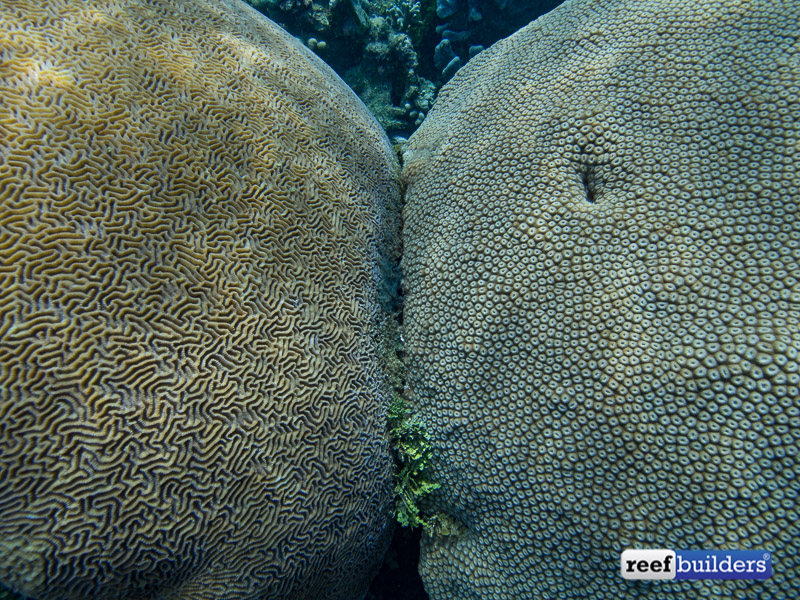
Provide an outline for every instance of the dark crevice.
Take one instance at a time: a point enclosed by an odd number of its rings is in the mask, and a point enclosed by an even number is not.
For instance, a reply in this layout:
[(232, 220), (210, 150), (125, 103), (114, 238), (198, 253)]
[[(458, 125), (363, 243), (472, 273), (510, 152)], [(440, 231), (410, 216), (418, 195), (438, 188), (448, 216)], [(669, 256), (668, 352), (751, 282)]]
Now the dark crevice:
[(595, 204), (596, 200), (595, 194), (589, 172), (588, 170), (580, 172), (581, 182), (584, 188), (585, 198), (588, 203)]
[[(395, 523), (393, 539), (384, 557), (383, 564), (371, 584), (365, 600), (430, 600), (424, 588), (418, 569), (422, 528), (410, 529)], [(402, 271), (400, 263), (403, 254), (402, 233), (403, 224), (401, 219), (397, 231), (398, 239), (395, 247), (395, 253), (382, 264), (384, 308), (398, 327), (402, 329), (405, 297)], [(399, 397), (404, 397), (405, 383), (405, 370), (401, 368), (393, 385), (393, 390)], [(396, 360), (404, 361), (404, 352), (398, 328), (397, 339), (392, 349)], [(403, 161), (403, 145), (398, 144), (394, 147), (401, 169)], [(400, 191), (402, 200), (397, 210), (401, 213), (406, 191), (404, 185)], [(395, 452), (396, 474), (402, 469), (402, 464)]]
[(407, 528), (397, 527), (395, 531), (394, 537), (381, 569), (371, 586), (365, 600), (428, 600), (428, 596), (423, 586), (417, 567), (419, 561), (421, 529), (411, 530)]

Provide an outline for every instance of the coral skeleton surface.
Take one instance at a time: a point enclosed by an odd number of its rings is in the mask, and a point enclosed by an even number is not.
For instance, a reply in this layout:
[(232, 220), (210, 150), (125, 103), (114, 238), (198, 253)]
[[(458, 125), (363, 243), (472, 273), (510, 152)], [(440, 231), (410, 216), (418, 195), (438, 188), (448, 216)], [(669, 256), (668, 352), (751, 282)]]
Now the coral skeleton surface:
[(665, 588), (621, 579), (618, 554), (625, 548), (764, 549), (774, 553), (774, 574), (765, 582), (704, 581), (669, 583), (670, 598), (791, 598), (800, 593), (800, 540), (798, 440), (800, 436), (800, 179), (797, 160), (800, 113), (800, 1), (567, 0), (562, 6), (472, 59), (442, 91), (421, 128), (411, 137), (404, 156), (407, 203), (404, 210), (405, 346), (410, 407), (427, 426), (434, 452), (426, 477), (440, 485), (420, 507), (453, 523), (446, 534), (424, 538), (420, 570), (432, 599), (658, 598)]
[(377, 333), (385, 313), (379, 301), (381, 265), (396, 256), (399, 192), (396, 161), (385, 135), (358, 99), (325, 64), (278, 27), (241, 2), (130, 0), (23, 2), (1, 0), (0, 5), (0, 493), (0, 583), (40, 600), (99, 599), (343, 599), (363, 595), (391, 537), (392, 463), (385, 420), (390, 397), (379, 360)]

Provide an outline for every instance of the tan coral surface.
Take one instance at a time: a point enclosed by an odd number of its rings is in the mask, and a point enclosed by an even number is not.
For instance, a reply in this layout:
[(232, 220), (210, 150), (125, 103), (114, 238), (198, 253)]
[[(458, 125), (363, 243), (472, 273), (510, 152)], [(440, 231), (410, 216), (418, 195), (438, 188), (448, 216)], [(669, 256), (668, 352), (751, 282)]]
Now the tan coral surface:
[[(410, 399), (432, 433), (435, 455), (432, 478), (441, 484), (426, 509), (441, 513), (448, 530), (423, 542), (421, 570), (432, 599), (700, 598), (774, 599), (800, 596), (800, 458), (800, 241), (798, 156), (800, 152), (800, 1), (571, 0), (470, 62), (442, 92), (432, 112), (411, 140), (405, 156), (408, 193), (404, 224), (405, 332)], [(686, 582), (658, 585), (623, 581), (619, 573), (619, 552), (624, 548), (765, 549), (773, 552), (774, 575), (766, 582)]]
[(383, 132), (341, 80), (287, 34), (239, 1), (122, 0), (22, 2), (0, 2), (0, 525), (0, 582), (42, 600), (139, 599), (353, 598), (363, 594), (388, 540), (392, 464), (385, 434), (384, 377), (376, 360), (380, 263), (391, 258), (399, 197), (395, 159)]

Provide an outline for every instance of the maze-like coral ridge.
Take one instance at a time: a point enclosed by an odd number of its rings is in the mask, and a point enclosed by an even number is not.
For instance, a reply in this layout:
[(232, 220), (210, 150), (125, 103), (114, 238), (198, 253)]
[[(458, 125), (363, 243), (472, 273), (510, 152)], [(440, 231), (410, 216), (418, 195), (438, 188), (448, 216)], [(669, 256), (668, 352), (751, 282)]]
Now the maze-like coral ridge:
[[(441, 93), (426, 121), (411, 139), (404, 158), (408, 193), (404, 226), (405, 345), (411, 406), (427, 424), (435, 450), (431, 478), (442, 485), (425, 508), (458, 524), (423, 544), (421, 571), (432, 599), (509, 599), (734, 598), (739, 600), (794, 598), (800, 593), (799, 439), (800, 435), (800, 243), (798, 153), (800, 113), (800, 1), (738, 2), (715, 0), (569, 0), (560, 7), (472, 60)], [(624, 581), (619, 574), (619, 552), (625, 548), (762, 549), (774, 552), (774, 574), (767, 582), (678, 582), (663, 586)]]
[(0, 1), (0, 509), (0, 582), (41, 600), (96, 599), (351, 598), (363, 592), (386, 544), (391, 502), (391, 460), (386, 437), (384, 376), (376, 360), (379, 262), (390, 259), (399, 192), (394, 156), (381, 130), (353, 94), (325, 65), (272, 23), (238, 1), (97, 0), (36, 3)]

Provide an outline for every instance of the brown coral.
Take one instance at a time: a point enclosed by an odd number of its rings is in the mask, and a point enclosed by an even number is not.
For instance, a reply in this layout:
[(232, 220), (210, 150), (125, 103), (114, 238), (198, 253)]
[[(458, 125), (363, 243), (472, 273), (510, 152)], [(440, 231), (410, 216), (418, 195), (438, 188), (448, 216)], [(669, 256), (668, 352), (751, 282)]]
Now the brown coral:
[(241, 2), (132, 0), (25, 2), (2, 0), (0, 26), (0, 557), (0, 582), (39, 599), (130, 598), (348, 598), (362, 594), (385, 545), (391, 501), (391, 462), (386, 438), (384, 377), (377, 360), (379, 262), (391, 259), (398, 197), (393, 156), (385, 136), (360, 102), (328, 68), (285, 33)]
[(428, 507), (459, 526), (424, 542), (421, 569), (432, 598), (655, 598), (666, 589), (624, 582), (619, 575), (619, 552), (626, 547), (769, 549), (774, 552), (775, 572), (768, 582), (683, 582), (668, 585), (679, 598), (784, 598), (798, 595), (800, 540), (798, 440), (800, 436), (800, 235), (797, 158), (800, 115), (799, 2), (793, 1), (745, 3), (716, 0), (572, 0), (471, 61), (445, 89), (406, 152), (408, 199), (405, 211), (406, 345), (410, 398), (432, 434), (435, 453), (433, 480), (441, 484)]

